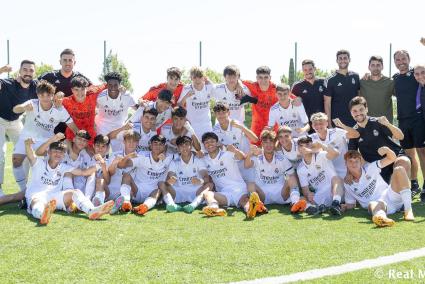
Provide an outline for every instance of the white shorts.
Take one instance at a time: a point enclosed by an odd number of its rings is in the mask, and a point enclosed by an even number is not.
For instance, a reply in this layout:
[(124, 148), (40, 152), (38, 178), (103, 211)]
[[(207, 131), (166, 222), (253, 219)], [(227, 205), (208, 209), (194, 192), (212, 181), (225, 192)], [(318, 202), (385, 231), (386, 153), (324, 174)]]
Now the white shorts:
[(240, 172), (243, 179), (246, 183), (253, 182), (255, 182), (255, 171), (253, 167), (251, 168), (246, 168), (245, 169), (243, 160), (238, 162), (238, 167)]
[(400, 210), (404, 204), (400, 194), (393, 191), (391, 187), (389, 185), (388, 188), (384, 191), (378, 201), (382, 201), (386, 203), (387, 209), (387, 214), (393, 214)]
[(137, 189), (138, 189), (137, 192), (136, 197), (131, 200), (137, 203), (141, 203), (145, 201), (154, 190), (158, 189), (158, 188), (157, 184), (150, 184), (136, 183)]
[(265, 196), (264, 204), (287, 204), (291, 203), (289, 196), (288, 199), (286, 200), (285, 201), (282, 195), (282, 191), (284, 186), (276, 185), (265, 185), (257, 184), (258, 187), (264, 192)]
[(316, 191), (314, 195), (314, 202), (318, 205), (324, 204), (326, 206), (331, 206), (332, 202), (332, 196), (331, 187), (329, 186), (323, 186), (325, 187), (317, 188), (316, 187)]
[[(20, 136), (14, 147), (13, 155), (14, 154), (19, 154), (26, 155), (25, 144), (25, 140), (29, 137), (22, 137)], [(43, 140), (39, 140), (33, 139), (35, 143), (31, 145), (31, 147), (34, 151), (38, 149), (45, 141), (46, 143), (47, 139)]]
[(37, 199), (37, 200), (42, 202), (46, 204), (52, 200), (56, 200), (56, 209), (66, 211), (66, 208), (64, 202), (64, 192), (62, 191), (41, 191), (36, 193), (35, 193), (30, 196), (26, 197), (26, 199), (28, 206), (28, 211), (31, 215), (31, 211), (30, 206), (33, 200)]
[(240, 184), (242, 185), (235, 185), (225, 188), (216, 191), (226, 197), (227, 201), (227, 206), (233, 206), (237, 207), (239, 206), (239, 202), (242, 196), (248, 193), (247, 188), (245, 184)]
[(197, 191), (200, 187), (200, 185), (187, 185), (183, 186), (175, 185), (171, 187), (175, 190), (176, 194), (175, 199), (174, 198), (175, 203), (192, 202), (196, 197), (196, 193)]

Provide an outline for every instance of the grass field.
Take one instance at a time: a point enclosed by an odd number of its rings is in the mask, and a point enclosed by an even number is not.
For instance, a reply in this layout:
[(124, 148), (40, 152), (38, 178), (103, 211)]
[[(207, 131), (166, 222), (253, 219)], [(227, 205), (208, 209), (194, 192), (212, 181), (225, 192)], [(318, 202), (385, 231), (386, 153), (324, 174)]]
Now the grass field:
[[(414, 223), (403, 222), (401, 213), (393, 215), (397, 222), (393, 228), (376, 229), (365, 210), (356, 209), (340, 218), (328, 216), (312, 217), (306, 215), (292, 216), (286, 206), (272, 206), (269, 214), (246, 222), (243, 212), (231, 209), (228, 217), (206, 218), (199, 210), (190, 215), (181, 212), (169, 214), (162, 205), (142, 217), (131, 214), (121, 214), (117, 216), (106, 216), (103, 220), (90, 221), (82, 214), (71, 215), (63, 212), (56, 212), (48, 226), (39, 226), (35, 220), (14, 204), (0, 206), (0, 283), (114, 283), (118, 282), (157, 283), (211, 283), (235, 281), (282, 275), (353, 262), (423, 247), (425, 207), (416, 201), (413, 206), (417, 218)], [(374, 275), (376, 268), (326, 278), (311, 282), (326, 283), (357, 283), (394, 282), (389, 279), (377, 279)], [(414, 261), (390, 265), (401, 270), (425, 266), (425, 257)], [(5, 191), (11, 193), (17, 190), (12, 177), (10, 163), (7, 163)]]

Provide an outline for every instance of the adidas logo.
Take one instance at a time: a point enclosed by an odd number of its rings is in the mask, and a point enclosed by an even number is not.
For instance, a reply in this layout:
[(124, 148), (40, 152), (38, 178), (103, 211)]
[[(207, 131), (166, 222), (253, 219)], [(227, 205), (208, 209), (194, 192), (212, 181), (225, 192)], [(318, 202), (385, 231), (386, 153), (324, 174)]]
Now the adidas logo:
[(340, 87), (338, 86), (342, 86), (342, 83), (340, 81), (337, 86)]

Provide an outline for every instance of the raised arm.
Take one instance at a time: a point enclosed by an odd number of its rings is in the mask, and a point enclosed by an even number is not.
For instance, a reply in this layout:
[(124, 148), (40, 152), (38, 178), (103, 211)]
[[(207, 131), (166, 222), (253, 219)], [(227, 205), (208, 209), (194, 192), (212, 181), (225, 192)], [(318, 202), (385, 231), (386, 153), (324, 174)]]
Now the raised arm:
[(31, 166), (35, 165), (36, 159), (34, 152), (32, 148), (32, 144), (34, 144), (34, 140), (33, 142), (32, 138), (29, 138), (25, 140), (25, 147), (26, 155)]

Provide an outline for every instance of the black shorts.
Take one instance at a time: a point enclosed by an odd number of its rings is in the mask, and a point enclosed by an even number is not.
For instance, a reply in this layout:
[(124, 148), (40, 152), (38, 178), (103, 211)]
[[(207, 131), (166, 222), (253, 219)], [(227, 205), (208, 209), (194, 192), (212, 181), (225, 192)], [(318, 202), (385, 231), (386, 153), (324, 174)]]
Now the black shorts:
[[(381, 169), (381, 176), (387, 184), (390, 184), (392, 174), (393, 174), (394, 163), (391, 164)], [(405, 157), (411, 161), (411, 158), (405, 154), (404, 150), (402, 148), (397, 154), (396, 152), (397, 157)]]
[(402, 131), (404, 135), (404, 139), (399, 142), (403, 149), (421, 148), (425, 147), (425, 120), (422, 115), (422, 113), (416, 113), (415, 117), (399, 120), (399, 127), (401, 131)]

